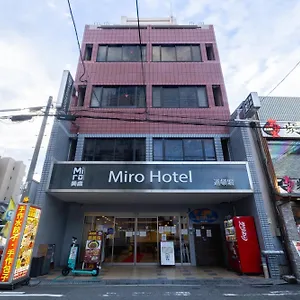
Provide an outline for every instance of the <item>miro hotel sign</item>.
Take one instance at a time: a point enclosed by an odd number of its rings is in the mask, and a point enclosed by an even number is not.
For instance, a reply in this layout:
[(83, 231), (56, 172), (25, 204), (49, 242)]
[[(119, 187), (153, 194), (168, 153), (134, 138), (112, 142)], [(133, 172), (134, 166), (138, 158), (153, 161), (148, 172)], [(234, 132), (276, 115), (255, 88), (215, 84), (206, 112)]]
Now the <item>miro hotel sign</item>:
[(251, 182), (249, 176), (247, 164), (243, 162), (184, 162), (180, 163), (150, 162), (129, 163), (111, 162), (59, 162), (54, 163), (48, 189), (50, 191), (83, 190), (124, 191), (141, 191), (145, 190), (152, 191), (181, 191), (185, 190), (190, 191), (206, 191), (210, 190), (217, 191), (252, 191)]

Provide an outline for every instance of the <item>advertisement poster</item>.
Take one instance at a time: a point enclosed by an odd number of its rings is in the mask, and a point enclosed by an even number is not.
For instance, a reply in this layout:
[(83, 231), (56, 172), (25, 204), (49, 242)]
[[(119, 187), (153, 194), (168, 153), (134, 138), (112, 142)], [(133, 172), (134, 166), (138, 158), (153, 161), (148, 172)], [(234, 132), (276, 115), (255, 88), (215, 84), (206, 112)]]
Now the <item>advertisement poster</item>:
[(93, 232), (89, 232), (88, 239), (86, 242), (85, 252), (84, 261), (86, 263), (99, 263), (100, 261), (101, 250), (102, 238), (102, 232), (98, 232), (92, 231)]
[(33, 206), (30, 206), (29, 210), (22, 239), (20, 247), (17, 258), (17, 260), (13, 280), (16, 280), (23, 277), (27, 277), (29, 269), (33, 252), (33, 249), (36, 236), (39, 222), (41, 213), (41, 209)]
[(174, 242), (170, 241), (160, 242), (161, 258), (161, 265), (175, 265), (174, 245)]
[(299, 256), (300, 256), (300, 241), (293, 241), (293, 243), (297, 251)]
[(12, 224), (10, 235), (8, 237), (8, 241), (6, 249), (4, 254), (1, 260), (0, 279), (0, 283), (10, 283), (10, 278), (13, 272), (15, 259), (17, 255), (17, 250), (20, 239), (20, 236), (25, 219), (26, 215), (26, 210), (27, 206), (23, 204), (19, 204), (17, 208), (14, 220)]

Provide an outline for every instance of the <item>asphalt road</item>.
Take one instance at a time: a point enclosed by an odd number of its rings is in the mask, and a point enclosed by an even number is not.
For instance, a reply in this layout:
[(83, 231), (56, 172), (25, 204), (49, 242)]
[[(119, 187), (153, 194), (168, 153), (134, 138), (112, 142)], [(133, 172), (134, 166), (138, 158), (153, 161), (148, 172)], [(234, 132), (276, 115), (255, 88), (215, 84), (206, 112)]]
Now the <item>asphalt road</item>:
[(300, 285), (280, 285), (268, 287), (254, 287), (247, 285), (211, 285), (191, 286), (177, 286), (173, 285), (153, 286), (107, 286), (85, 285), (70, 285), (66, 286), (54, 285), (48, 285), (46, 286), (40, 285), (33, 287), (24, 287), (11, 291), (0, 291), (0, 299), (18, 299), (22, 298), (31, 299), (68, 299), (72, 300), (107, 299), (115, 299), (119, 300), (124, 299), (137, 299), (174, 300), (186, 299), (190, 300), (197, 299), (207, 299), (211, 300), (228, 299), (243, 299), (247, 300), (254, 299), (282, 299), (286, 300), (291, 299), (296, 300), (300, 300)]

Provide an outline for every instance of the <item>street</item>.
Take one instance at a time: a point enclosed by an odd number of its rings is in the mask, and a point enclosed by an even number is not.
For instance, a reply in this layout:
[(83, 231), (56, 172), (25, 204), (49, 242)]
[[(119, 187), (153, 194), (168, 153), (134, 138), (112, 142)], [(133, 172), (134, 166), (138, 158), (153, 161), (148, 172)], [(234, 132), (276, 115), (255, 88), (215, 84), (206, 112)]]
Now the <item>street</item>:
[(207, 285), (194, 286), (180, 285), (182, 286), (172, 285), (140, 286), (125, 285), (127, 286), (119, 286), (73, 285), (64, 286), (62, 285), (48, 285), (46, 286), (40, 285), (32, 287), (28, 286), (17, 289), (13, 291), (0, 291), (0, 297), (7, 299), (18, 299), (22, 297), (29, 299), (41, 299), (58, 298), (74, 300), (81, 299), (99, 299), (103, 298), (116, 299), (153, 299), (158, 300), (179, 299), (183, 298), (188, 299), (208, 299), (212, 300), (225, 299), (262, 299), (266, 298), (271, 299), (293, 299), (295, 300), (300, 298), (300, 285), (288, 285), (266, 286), (255, 287), (247, 285), (221, 285), (205, 284)]

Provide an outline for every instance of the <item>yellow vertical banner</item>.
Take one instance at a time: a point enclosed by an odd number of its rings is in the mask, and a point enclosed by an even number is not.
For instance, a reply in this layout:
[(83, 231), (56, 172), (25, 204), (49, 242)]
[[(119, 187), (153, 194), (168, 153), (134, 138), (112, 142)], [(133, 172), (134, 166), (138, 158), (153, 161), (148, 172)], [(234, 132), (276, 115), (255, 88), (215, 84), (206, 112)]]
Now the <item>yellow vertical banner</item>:
[(36, 236), (39, 222), (41, 213), (41, 209), (37, 207), (30, 206), (26, 222), (20, 247), (18, 253), (13, 279), (14, 280), (20, 279), (20, 278), (29, 276), (28, 272), (30, 266), (33, 253), (33, 249)]
[(14, 264), (16, 256), (18, 251), (18, 247), (21, 234), (26, 215), (26, 210), (27, 206), (23, 204), (19, 204), (16, 210), (16, 214), (12, 223), (12, 227), (5, 247), (4, 253), (1, 260), (0, 277), (0, 283), (8, 283), (11, 281), (10, 278), (14, 271)]

